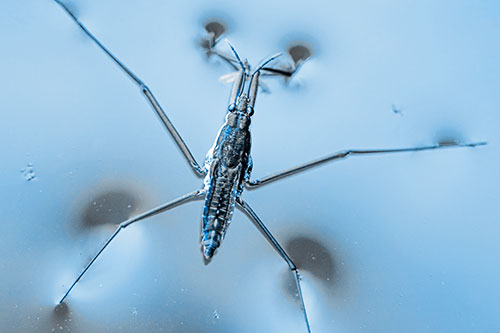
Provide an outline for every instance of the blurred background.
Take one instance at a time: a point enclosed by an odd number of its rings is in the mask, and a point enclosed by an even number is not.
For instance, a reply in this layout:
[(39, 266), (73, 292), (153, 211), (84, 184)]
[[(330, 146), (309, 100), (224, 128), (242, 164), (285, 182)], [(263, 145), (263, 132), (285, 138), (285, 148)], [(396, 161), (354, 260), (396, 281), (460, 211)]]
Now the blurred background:
[[(312, 56), (290, 80), (266, 79), (270, 94), (259, 94), (252, 126), (254, 178), (342, 149), (400, 147), (454, 140), (489, 142), (484, 147), (354, 158), (325, 166), (243, 194), (301, 269), (304, 296), (313, 332), (498, 332), (500, 328), (499, 208), (499, 175), (500, 3), (496, 1), (354, 1), (348, 2), (300, 1), (143, 1), (65, 1), (79, 19), (150, 87), (198, 160), (202, 161), (224, 119), (231, 85), (218, 80), (233, 69), (219, 60), (207, 57), (199, 41), (207, 37), (206, 23), (218, 22), (241, 55), (253, 64), (281, 50), (286, 53), (276, 65), (289, 66), (294, 61), (285, 51), (298, 43), (307, 47)], [(57, 331), (90, 332), (116, 331), (131, 332), (305, 332), (305, 327), (293, 280), (284, 262), (243, 214), (237, 210), (224, 242), (211, 264), (204, 266), (199, 244), (202, 202), (193, 202), (123, 230), (76, 287), (64, 305), (55, 309), (55, 303), (116, 227), (127, 218), (201, 187), (168, 134), (164, 131), (139, 90), (52, 0), (1, 1), (0, 6), (0, 73), (0, 144), (3, 158), (0, 167), (0, 330), (4, 332)], [(227, 47), (221, 42), (218, 50), (228, 53)]]

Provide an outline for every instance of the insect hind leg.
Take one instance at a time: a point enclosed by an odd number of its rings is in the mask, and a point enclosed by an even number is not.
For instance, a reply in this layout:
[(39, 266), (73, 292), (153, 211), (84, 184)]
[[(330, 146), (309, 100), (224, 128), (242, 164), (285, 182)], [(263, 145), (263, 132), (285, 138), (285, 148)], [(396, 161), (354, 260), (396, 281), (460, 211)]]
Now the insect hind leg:
[(284, 260), (294, 275), (296, 283), (298, 295), (300, 300), (305, 322), (307, 328), (307, 332), (311, 332), (308, 318), (306, 310), (300, 281), (301, 281), (300, 275), (298, 269), (294, 263), (277, 241), (258, 216), (253, 210), (247, 202), (240, 198), (238, 198), (237, 201), (238, 206), (245, 213), (264, 236), (270, 244)]
[(124, 229), (132, 224), (153, 216), (184, 204), (193, 200), (200, 199), (204, 193), (201, 189), (196, 191), (192, 192), (173, 200), (165, 204), (159, 206), (127, 220), (123, 222), (119, 225), (115, 231), (100, 249), (97, 253), (78, 276), (70, 286), (66, 292), (58, 303), (58, 305), (64, 302), (66, 298), (70, 293), (83, 276), (101, 254), (120, 232), (120, 231)]

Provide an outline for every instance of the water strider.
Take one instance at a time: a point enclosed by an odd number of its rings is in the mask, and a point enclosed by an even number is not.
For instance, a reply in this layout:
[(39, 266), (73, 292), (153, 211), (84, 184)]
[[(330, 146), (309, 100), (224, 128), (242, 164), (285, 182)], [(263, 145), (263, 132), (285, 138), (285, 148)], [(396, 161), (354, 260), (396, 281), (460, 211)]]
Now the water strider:
[(260, 75), (269, 75), (289, 77), (300, 67), (300, 63), (290, 70), (286, 70), (266, 66), (281, 54), (274, 55), (265, 61), (253, 71), (247, 61), (243, 62), (232, 45), (228, 43), (235, 58), (224, 55), (212, 48), (216, 42), (216, 38), (210, 38), (208, 45), (208, 52), (219, 57), (238, 71), (232, 90), (224, 124), (219, 131), (213, 147), (209, 150), (204, 164), (200, 165), (193, 156), (188, 147), (167, 116), (149, 88), (127, 67), (106, 48), (75, 16), (61, 1), (53, 0), (61, 6), (72, 19), (138, 86), (196, 175), (205, 179), (202, 188), (182, 196), (121, 223), (116, 230), (71, 285), (58, 303), (61, 304), (81, 278), (110, 243), (122, 230), (134, 223), (194, 200), (204, 200), (202, 219), (201, 247), (205, 263), (209, 263), (221, 244), (231, 220), (235, 207), (241, 209), (261, 232), (286, 263), (294, 276), (305, 322), (305, 327), (310, 333), (310, 327), (302, 293), (299, 271), (294, 263), (248, 203), (241, 197), (245, 188), (255, 188), (332, 161), (346, 158), (350, 156), (430, 150), (455, 147), (473, 147), (486, 144), (485, 142), (469, 143), (449, 142), (426, 146), (391, 149), (347, 150), (334, 153), (310, 162), (299, 165), (255, 180), (251, 180), (252, 160), (250, 155), (251, 141), (250, 126), (258, 90)]

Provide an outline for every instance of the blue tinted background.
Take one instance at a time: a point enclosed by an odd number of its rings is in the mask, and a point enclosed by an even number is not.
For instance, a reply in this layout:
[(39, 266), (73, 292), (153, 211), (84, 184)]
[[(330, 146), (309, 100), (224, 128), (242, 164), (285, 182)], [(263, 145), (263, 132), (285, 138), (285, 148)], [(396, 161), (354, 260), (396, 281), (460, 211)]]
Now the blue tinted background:
[[(357, 158), (329, 165), (243, 194), (302, 269), (303, 289), (313, 332), (495, 332), (499, 331), (499, 174), (500, 4), (496, 1), (377, 1), (325, 2), (255, 1), (247, 4), (230, 1), (70, 1), (77, 16), (150, 87), (200, 162), (209, 148), (224, 117), (230, 87), (217, 79), (231, 70), (224, 64), (206, 60), (197, 44), (206, 19), (218, 18), (228, 23), (228, 36), (242, 55), (254, 64), (298, 39), (311, 45), (315, 53), (287, 87), (277, 80), (268, 80), (272, 94), (259, 94), (253, 124), (254, 177), (260, 176), (340, 149), (394, 147), (430, 144), (443, 139), (490, 142), (487, 147)], [(67, 307), (54, 312), (54, 304), (115, 227), (119, 221), (202, 186), (194, 176), (136, 87), (77, 27), (53, 1), (2, 1), (0, 5), (0, 75), (0, 139), (2, 150), (0, 201), (0, 329), (13, 332), (63, 330), (82, 332), (123, 331), (304, 332), (303, 319), (286, 265), (240, 211), (236, 213), (223, 245), (211, 264), (204, 267), (198, 243), (202, 202), (192, 203), (124, 230), (69, 296)], [(390, 111), (392, 104), (404, 110), (403, 117)]]

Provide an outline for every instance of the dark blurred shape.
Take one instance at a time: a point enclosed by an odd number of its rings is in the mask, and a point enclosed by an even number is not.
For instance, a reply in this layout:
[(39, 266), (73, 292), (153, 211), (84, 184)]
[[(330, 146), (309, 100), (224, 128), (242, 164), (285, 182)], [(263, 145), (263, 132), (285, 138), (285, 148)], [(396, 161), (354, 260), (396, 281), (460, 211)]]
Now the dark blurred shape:
[(439, 145), (444, 146), (453, 146), (458, 144), (459, 142), (459, 141), (452, 138), (443, 138), (438, 141)]
[(63, 319), (67, 318), (69, 313), (69, 309), (66, 303), (61, 303), (56, 305), (53, 311), (53, 318), (59, 319)]
[(312, 56), (312, 51), (311, 47), (302, 42), (295, 42), (297, 43), (293, 43), (288, 47), (287, 52), (290, 56), (294, 62), (295, 66), (296, 67), (297, 67), (302, 63), (304, 62)]
[(220, 39), (223, 34), (227, 31), (226, 24), (222, 20), (218, 19), (210, 19), (205, 21), (204, 27), (206, 34), (200, 38), (199, 43), (200, 46), (205, 52), (208, 58), (213, 54), (213, 49)]
[(132, 193), (123, 189), (110, 189), (97, 195), (86, 204), (81, 217), (81, 224), (86, 228), (91, 228), (100, 225), (107, 224), (111, 224), (115, 225), (128, 219), (137, 207), (139, 202), (138, 198)]
[(455, 129), (448, 128), (444, 128), (444, 129), (439, 130), (434, 137), (436, 138), (435, 141), (437, 141), (439, 145), (446, 146), (452, 146), (458, 144), (456, 143), (464, 142), (461, 134)]
[(333, 258), (328, 249), (317, 240), (303, 236), (298, 236), (285, 243), (285, 248), (287, 252), (301, 271), (308, 271), (325, 284), (331, 284), (335, 273), (335, 267)]
[(281, 76), (284, 80), (285, 84), (288, 84), (293, 77), (299, 70), (303, 63), (304, 63), (313, 55), (312, 49), (307, 43), (303, 42), (293, 42), (288, 44), (286, 48), (288, 54), (294, 63), (283, 63), (276, 67), (274, 66), (268, 66), (264, 67), (264, 70), (275, 75)]
[(395, 105), (396, 104), (392, 104), (391, 107), (391, 109), (394, 114), (399, 114), (397, 115), (403, 116), (403, 110)]
[(66, 303), (61, 303), (56, 306), (53, 311), (51, 317), (50, 323), (53, 331), (58, 331), (62, 330), (67, 331), (71, 331), (71, 327), (70, 324), (72, 323), (71, 314), (68, 307)]
[[(332, 287), (336, 279), (337, 272), (334, 258), (329, 249), (318, 240), (304, 236), (298, 236), (289, 240), (285, 244), (285, 250), (297, 266), (300, 272), (309, 272), (327, 287)], [(292, 296), (298, 300), (297, 289), (294, 276), (289, 270), (283, 273), (282, 287), (288, 295)]]
[(207, 33), (212, 34), (215, 40), (217, 40), (224, 32), (225, 34), (226, 29), (225, 25), (220, 21), (216, 20), (208, 21), (205, 25), (205, 29)]

